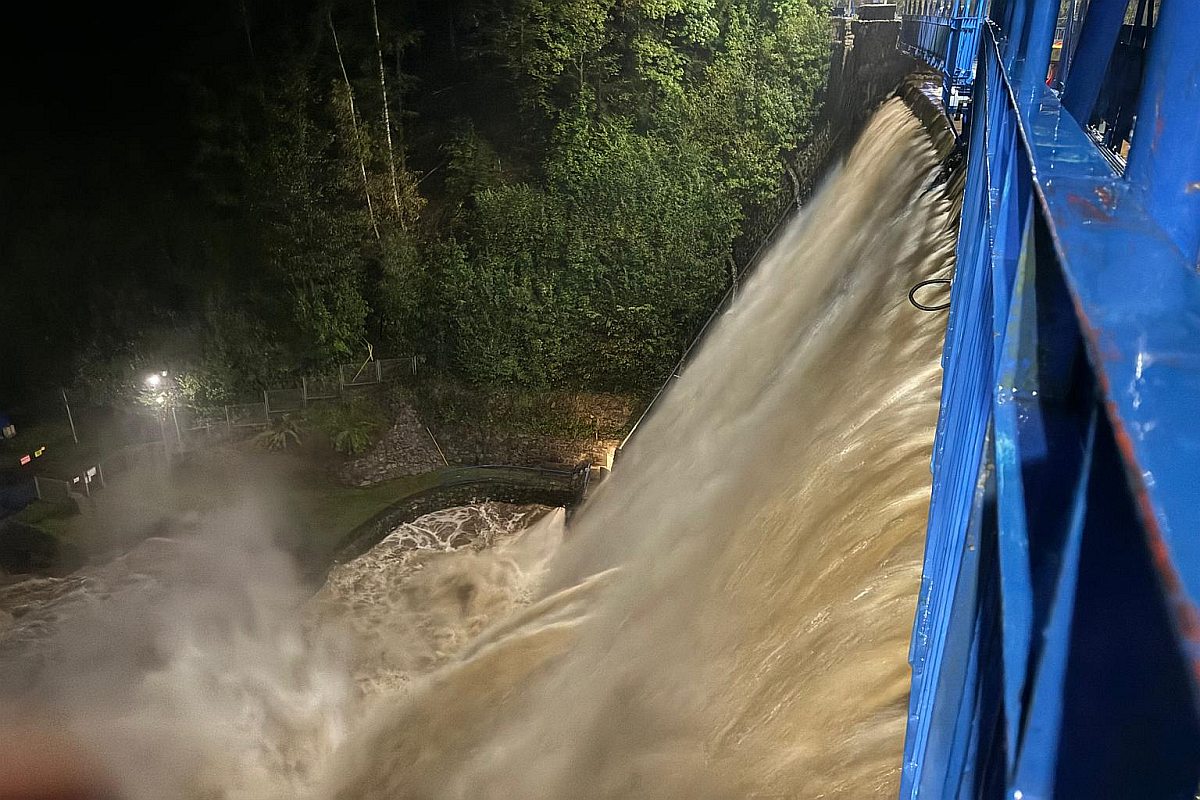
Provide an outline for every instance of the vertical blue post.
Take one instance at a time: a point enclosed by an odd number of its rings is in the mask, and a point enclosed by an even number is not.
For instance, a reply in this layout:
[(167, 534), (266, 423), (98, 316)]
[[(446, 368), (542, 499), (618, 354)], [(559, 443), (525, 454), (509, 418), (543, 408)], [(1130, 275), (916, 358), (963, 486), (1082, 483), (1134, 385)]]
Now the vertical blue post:
[(1059, 10), (1059, 3), (1043, 0), (1035, 3), (1027, 23), (1022, 54), (1025, 62), (1022, 74), (1024, 78), (1022, 95), (1025, 102), (1036, 102), (1044, 94)]
[[(989, 17), (992, 21), (1004, 28), (1011, 13), (1012, 0), (994, 0), (990, 5)], [(987, 10), (986, 4), (981, 10)]]
[(1062, 98), (1064, 108), (1082, 125), (1087, 125), (1094, 107), (1123, 24), (1127, 3), (1123, 0), (1092, 0), (1089, 4)]
[(1196, 31), (1195, 3), (1178, 0), (1163, 0), (1158, 22), (1152, 35), (1127, 174), (1128, 179), (1142, 190), (1148, 212), (1167, 232), (1181, 249), (1189, 264), (1195, 265), (1200, 254), (1200, 148), (1197, 141), (1196, 120), (1200, 119), (1200, 37)]
[(1011, 0), (1010, 7), (1011, 11), (1004, 34), (1007, 38), (1004, 53), (1005, 67), (1011, 71), (1015, 61), (1023, 55), (1022, 50), (1027, 22), (1029, 7), (1033, 0)]

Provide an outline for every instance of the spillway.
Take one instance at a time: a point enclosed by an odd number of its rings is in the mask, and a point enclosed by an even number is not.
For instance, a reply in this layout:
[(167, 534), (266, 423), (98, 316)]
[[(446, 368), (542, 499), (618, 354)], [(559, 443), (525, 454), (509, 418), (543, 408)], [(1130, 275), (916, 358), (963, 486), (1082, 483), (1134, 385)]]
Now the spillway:
[(577, 518), (529, 607), (395, 701), (380, 700), (369, 723), (349, 736), (316, 794), (336, 798), (453, 797), (892, 797), (898, 788), (908, 683), (907, 646), (919, 579), (929, 482), (929, 462), (940, 387), (939, 352), (945, 318), (916, 311), (907, 301), (908, 288), (919, 279), (948, 274), (954, 249), (953, 204), (934, 184), (939, 164), (923, 127), (895, 100), (878, 113), (846, 163), (785, 235), (624, 454), (619, 467)]
[[(957, 208), (926, 130), (902, 103), (892, 100), (879, 111), (845, 162), (782, 237), (628, 447), (618, 468), (564, 531), (562, 516), (475, 510), (402, 528), (361, 558), (332, 570), (325, 587), (296, 614), (296, 580), (260, 538), (226, 532), (246, 522), (214, 522), (219, 533), (136, 552), (119, 565), (49, 592), (86, 607), (85, 622), (46, 636), (54, 656), (39, 689), (129, 798), (558, 798), (893, 797), (899, 786), (909, 674), (906, 656), (920, 576), (945, 317), (916, 311), (906, 297), (915, 281), (950, 274)], [(24, 656), (39, 638), (18, 624)], [(151, 564), (181, 560), (174, 570)]]

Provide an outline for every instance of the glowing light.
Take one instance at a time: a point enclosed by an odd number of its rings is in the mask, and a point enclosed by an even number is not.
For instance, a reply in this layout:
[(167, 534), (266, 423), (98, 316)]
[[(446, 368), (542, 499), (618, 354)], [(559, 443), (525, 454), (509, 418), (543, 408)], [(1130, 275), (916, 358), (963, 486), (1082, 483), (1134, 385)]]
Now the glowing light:
[(35, 450), (33, 454), (34, 458), (37, 458), (42, 456), (46, 450), (46, 446), (42, 446)]
[(160, 385), (161, 381), (161, 376), (158, 374), (152, 374), (145, 378), (145, 382), (149, 387), (156, 387)]

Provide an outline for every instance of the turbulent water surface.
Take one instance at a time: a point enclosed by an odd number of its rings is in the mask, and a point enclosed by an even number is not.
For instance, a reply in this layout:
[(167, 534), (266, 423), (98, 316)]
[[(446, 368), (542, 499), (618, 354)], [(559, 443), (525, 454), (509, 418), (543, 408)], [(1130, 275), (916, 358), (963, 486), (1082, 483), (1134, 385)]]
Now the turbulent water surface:
[(907, 643), (917, 591), (940, 376), (938, 357), (944, 317), (917, 312), (905, 299), (913, 282), (948, 271), (954, 246), (949, 203), (931, 186), (937, 161), (919, 123), (895, 101), (882, 109), (844, 166), (782, 239), (623, 456), (617, 469), (565, 532), (562, 511), (490, 505), (441, 512), (399, 529), (361, 559), (336, 567), (315, 597), (306, 597), (285, 559), (251, 533), (256, 523), (241, 515), (197, 521), (195, 533), (141, 547), (103, 573), (9, 587), (0, 602), (14, 617), (0, 650), (32, 681), (19, 690), (56, 714), (132, 798), (686, 798), (894, 796), (898, 782), (908, 680)]

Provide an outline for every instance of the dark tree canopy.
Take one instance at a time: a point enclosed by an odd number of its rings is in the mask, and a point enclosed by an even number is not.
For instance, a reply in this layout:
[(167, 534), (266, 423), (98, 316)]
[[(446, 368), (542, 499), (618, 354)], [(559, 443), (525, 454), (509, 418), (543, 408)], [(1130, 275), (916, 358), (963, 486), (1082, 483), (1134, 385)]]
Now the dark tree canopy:
[[(119, 123), (71, 126), (69, 98), (56, 97), (35, 130), (72, 130), (56, 140), (27, 136), (3, 187), (6, 228), (0, 251), (9, 285), (0, 296), (0, 310), (16, 331), (6, 344), (5, 381), (72, 382), (101, 402), (122, 392), (134, 368), (170, 362), (197, 403), (216, 402), (287, 375), (376, 352), (411, 355), (474, 382), (539, 387), (641, 388), (659, 381), (729, 284), (735, 244), (750, 218), (786, 191), (782, 157), (810, 137), (827, 56), (825, 13), (807, 0), (329, 0), (231, 0), (165, 11), (157, 37), (129, 50), (111, 80), (123, 82)], [(138, 89), (128, 82), (157, 69)], [(138, 112), (136, 97), (155, 99)], [(123, 32), (112, 22), (115, 48)]]

